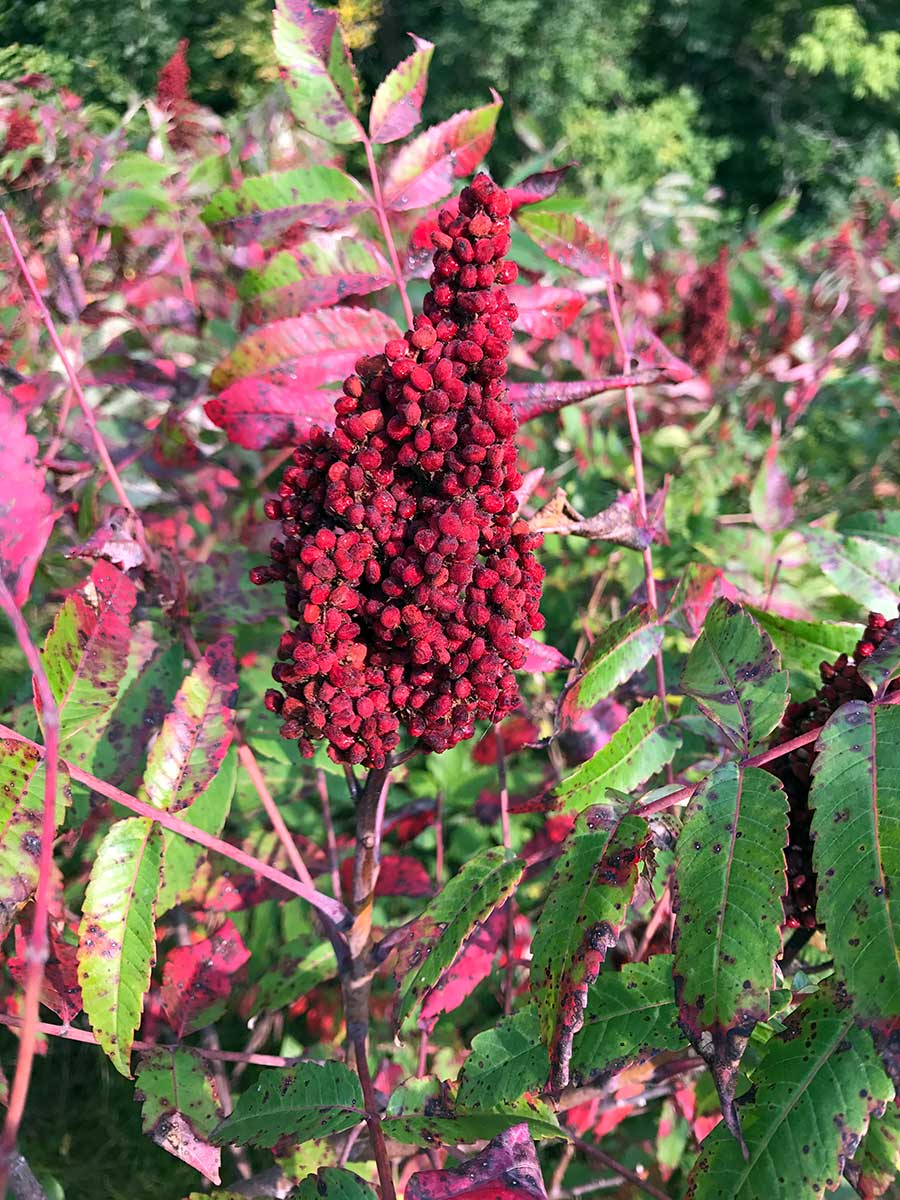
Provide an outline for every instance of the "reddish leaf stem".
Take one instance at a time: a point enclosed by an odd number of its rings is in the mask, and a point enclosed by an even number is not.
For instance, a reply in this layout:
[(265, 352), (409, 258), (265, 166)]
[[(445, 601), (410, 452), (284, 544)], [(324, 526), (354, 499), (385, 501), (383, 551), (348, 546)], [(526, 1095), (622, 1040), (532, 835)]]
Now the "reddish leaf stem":
[(365, 1118), (370, 1136), (381, 1188), (381, 1200), (395, 1200), (395, 1192), (390, 1161), (379, 1114), (372, 1080), (368, 1065), (366, 1048), (367, 1036), (366, 1030), (354, 1028), (351, 1032), (348, 1028), (353, 1043), (356, 1067), (363, 1093), (366, 1114)]
[[(632, 458), (639, 515), (645, 527), (648, 519), (645, 481), (644, 477), (641, 435), (632, 388), (626, 385), (625, 392), (626, 412), (632, 446)], [(620, 310), (614, 282), (609, 279), (606, 288), (611, 317), (622, 356), (623, 372), (628, 373), (630, 361), (628, 345), (622, 323)], [(650, 544), (642, 550), (648, 603), (654, 614), (658, 614), (658, 600), (653, 565), (652, 550)], [(661, 647), (655, 654), (657, 689), (665, 721), (669, 719), (666, 684)], [(671, 766), (669, 770), (671, 782)]]
[[(327, 917), (342, 931), (351, 924), (351, 917), (344, 905), (267, 863), (163, 810), (157, 809), (71, 763), (64, 762), (71, 777), (118, 804), (137, 814), (155, 820), (163, 827), (222, 855), (271, 881), (290, 893), (298, 896)], [(0, 736), (11, 737), (33, 747), (43, 754), (45, 749), (4, 725), (0, 725)]]
[(396, 285), (398, 289), (403, 307), (405, 319), (409, 328), (413, 329), (413, 311), (408, 294), (384, 201), (372, 144), (368, 137), (364, 137), (364, 146), (371, 182), (375, 209), (386, 245)]
[[(253, 785), (274, 830), (284, 848), (296, 876), (309, 888), (314, 889), (314, 882), (293, 837), (287, 827), (278, 807), (267, 786), (253, 751), (243, 740), (239, 740), (237, 755)], [(340, 901), (339, 893), (335, 898)]]
[(5, 583), (0, 579), (0, 606), (10, 621), (17, 641), (33, 673), (41, 705), (45, 744), (42, 750), (45, 761), (44, 792), (38, 878), (32, 927), (27, 944), (22, 1030), (15, 1071), (10, 1091), (5, 1122), (0, 1137), (0, 1196), (5, 1195), (7, 1181), (27, 1100), (36, 1048), (40, 997), (48, 953), (48, 928), (59, 761), (59, 714), (56, 702), (39, 653), (21, 613)]
[(101, 433), (97, 426), (93, 410), (85, 396), (76, 372), (70, 361), (56, 329), (53, 319), (37, 287), (26, 262), (11, 225), (4, 210), (0, 207), (0, 227), (11, 249), (17, 265), (38, 309), (53, 346), (60, 359), (91, 435), (95, 448), (119, 502), (135, 519), (137, 539), (148, 561), (152, 561), (152, 556), (146, 543), (141, 521), (128, 497)]

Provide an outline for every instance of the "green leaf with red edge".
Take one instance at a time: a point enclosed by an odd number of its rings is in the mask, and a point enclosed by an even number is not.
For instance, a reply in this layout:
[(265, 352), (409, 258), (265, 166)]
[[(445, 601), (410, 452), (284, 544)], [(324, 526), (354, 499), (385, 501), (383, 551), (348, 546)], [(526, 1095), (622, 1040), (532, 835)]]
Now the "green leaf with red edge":
[(851, 1162), (844, 1165), (844, 1174), (862, 1200), (874, 1200), (878, 1197), (888, 1194), (900, 1173), (900, 1107), (896, 1099), (888, 1104), (882, 1117), (872, 1117), (868, 1130)]
[(590, 708), (600, 700), (611, 695), (613, 691), (643, 667), (661, 646), (664, 633), (662, 626), (656, 622), (649, 605), (631, 608), (623, 617), (607, 626), (595, 639), (581, 665), (577, 687), (577, 699), (579, 707)]
[(313, 134), (335, 143), (346, 144), (363, 140), (363, 130), (351, 111), (355, 80), (343, 40), (336, 12), (315, 9), (304, 0), (276, 0), (273, 36), (276, 55), (284, 73), (284, 84), (294, 114), (299, 124)]
[(887, 631), (882, 641), (870, 656), (861, 659), (858, 664), (859, 674), (870, 686), (876, 699), (881, 699), (886, 693), (889, 685), (900, 673), (900, 621), (892, 629)]
[[(15, 739), (3, 738), (0, 742), (0, 940), (5, 938), (19, 911), (33, 895), (38, 879), (44, 804), (45, 770), (39, 750)], [(60, 764), (57, 795), (56, 820), (58, 825), (69, 800), (69, 778), (64, 766)]]
[(38, 442), (27, 431), (25, 416), (9, 393), (0, 387), (0, 428), (4, 429), (0, 444), (0, 580), (8, 588), (15, 604), (21, 607), (28, 598), (35, 570), (51, 532), (54, 521), (51, 501), (44, 489), (44, 476), (37, 466)]
[(536, 925), (532, 945), (530, 986), (537, 1003), (542, 1036), (551, 1054), (550, 1086), (556, 1091), (567, 1085), (574, 1037), (582, 1027), (588, 988), (594, 982), (609, 949), (616, 944), (636, 882), (643, 851), (649, 839), (649, 828), (643, 819), (597, 806), (580, 815), (565, 845)]
[(95, 747), (114, 710), (120, 685), (127, 671), (131, 639), (129, 621), (137, 599), (136, 585), (119, 570), (104, 560), (95, 564), (89, 578), (64, 601), (45, 642), (42, 661), (60, 713), (60, 754), (90, 768)]
[(586, 302), (586, 296), (572, 288), (534, 285), (511, 285), (507, 290), (510, 301), (515, 304), (519, 314), (513, 326), (532, 337), (543, 340), (552, 339), (569, 327), (578, 315)]
[(422, 106), (427, 88), (429, 67), (434, 48), (433, 43), (409, 33), (415, 45), (414, 52), (395, 67), (386, 77), (378, 87), (373, 98), (369, 119), (370, 139), (377, 144), (389, 143), (407, 136), (420, 121)]
[(196, 1052), (186, 1047), (170, 1048), (159, 1047), (140, 1054), (135, 1076), (135, 1100), (142, 1104), (142, 1129), (157, 1145), (195, 1169), (214, 1184), (220, 1183), (221, 1150), (208, 1142), (208, 1138), (224, 1114), (215, 1078), (206, 1061)]
[(484, 158), (491, 145), (502, 101), (493, 91), (493, 103), (478, 109), (461, 111), (442, 123), (426, 130), (400, 150), (390, 165), (383, 186), (385, 203), (391, 210), (404, 211), (433, 204), (450, 193), (454, 180), (470, 175)]
[(769, 772), (731, 762), (713, 771), (695, 791), (678, 838), (672, 907), (676, 913), (674, 979), (681, 1026), (694, 1047), (707, 1060), (719, 1091), (723, 1114), (731, 1130), (740, 1137), (740, 1126), (733, 1098), (742, 1054), (756, 1024), (770, 1016), (770, 994), (774, 984), (774, 961), (781, 951), (782, 897), (785, 891), (785, 846), (787, 841), (788, 805), (782, 784)]
[(394, 1023), (398, 1029), (455, 960), (463, 943), (478, 923), (482, 922), (513, 892), (525, 865), (501, 847), (492, 847), (474, 855), (429, 904), (419, 918), (412, 922), (400, 947), (396, 972), (400, 980)]
[(517, 215), (517, 221), (526, 233), (550, 258), (588, 278), (606, 280), (611, 276), (612, 264), (608, 243), (593, 228), (580, 218), (569, 212), (542, 210), (534, 211), (530, 210)]
[(322, 229), (333, 229), (348, 223), (353, 217), (371, 207), (371, 200), (356, 180), (334, 166), (312, 165), (281, 172), (246, 178), (238, 186), (217, 192), (200, 214), (202, 219), (215, 233), (262, 241), (272, 239), (296, 222)]
[(546, 1200), (546, 1193), (536, 1151), (526, 1124), (522, 1123), (509, 1128), (494, 1138), (480, 1154), (456, 1167), (421, 1171), (412, 1175), (406, 1187), (405, 1200), (484, 1200), (487, 1196), (494, 1200)]
[(163, 970), (161, 1000), (170, 1025), (179, 1040), (203, 1026), (210, 1024), (220, 1016), (234, 985), (233, 977), (250, 958), (250, 953), (233, 923), (228, 919), (207, 937), (201, 937), (187, 945), (173, 947), (168, 953)]
[(275, 322), (246, 336), (213, 370), (210, 377), (210, 387), (215, 392), (221, 392), (236, 381), (248, 377), (268, 379), (282, 387), (311, 390), (325, 383), (341, 380), (352, 371), (359, 356), (381, 352), (387, 340), (401, 336), (394, 321), (376, 310), (347, 307), (311, 313)]
[(844, 1158), (852, 1154), (872, 1115), (892, 1094), (891, 1084), (880, 1067), (868, 1033), (856, 1027), (853, 1016), (838, 993), (826, 984), (787, 1018), (785, 1031), (768, 1042), (761, 1061), (751, 1075), (753, 1092), (741, 1106), (741, 1119), (748, 1156), (722, 1123), (704, 1140), (686, 1192), (686, 1200), (758, 1200), (762, 1197), (820, 1197), (839, 1186)]
[(746, 755), (778, 725), (788, 702), (788, 673), (781, 669), (781, 659), (770, 638), (760, 627), (757, 621), (738, 604), (721, 597), (714, 602), (707, 613), (702, 633), (692, 649), (682, 674), (682, 686), (709, 718), (715, 722), (738, 751)]
[(896, 1049), (900, 1018), (900, 891), (894, 882), (900, 877), (900, 705), (871, 705), (855, 700), (838, 709), (825, 726), (817, 742), (810, 799), (813, 812), (814, 864), (818, 882), (817, 916), (825, 923), (828, 949), (851, 996), (855, 1015), (873, 1031), (891, 1076), (900, 1086), (900, 1055)]
[(539, 1092), (546, 1083), (550, 1068), (549, 1054), (541, 1038), (540, 1024), (536, 1006), (533, 1002), (518, 1012), (499, 1021), (494, 1027), (476, 1035), (472, 1040), (471, 1049), (460, 1075), (458, 1099), (461, 1106), (468, 1109), (488, 1108), (517, 1099), (527, 1092)]
[(364, 1118), (364, 1102), (357, 1075), (342, 1063), (334, 1061), (319, 1063), (304, 1061), (291, 1068), (262, 1071), (255, 1086), (240, 1097), (233, 1112), (214, 1131), (212, 1141), (219, 1145), (231, 1144), (269, 1147), (288, 1134), (295, 1143), (328, 1136), (357, 1125)]
[(673, 725), (659, 723), (662, 714), (659, 699), (654, 697), (631, 712), (626, 720), (600, 750), (566, 777), (557, 787), (556, 794), (561, 806), (568, 811), (581, 811), (604, 799), (608, 788), (628, 793), (633, 792), (671, 761), (681, 742), (680, 734)]
[(177, 812), (193, 803), (216, 776), (234, 736), (234, 709), (238, 689), (233, 637), (226, 636), (207, 648), (181, 686), (150, 753), (138, 797), (163, 810)]
[(900, 586), (900, 546), (860, 536), (845, 536), (833, 531), (810, 527), (803, 534), (810, 557), (835, 589), (854, 600), (857, 605), (876, 611), (894, 612), (897, 602), (897, 593)]
[(103, 839), (94, 860), (82, 908), (82, 917), (79, 929), (78, 974), (85, 1011), (97, 1039), (119, 1073), (130, 1076), (130, 1055), (135, 1032), (140, 1024), (144, 998), (156, 956), (155, 911), (163, 857), (163, 840), (160, 828), (147, 818), (128, 818), (113, 825)]
[(356, 1174), (349, 1170), (336, 1167), (322, 1167), (314, 1174), (309, 1175), (302, 1179), (294, 1192), (295, 1200), (377, 1200), (377, 1195), (373, 1188)]
[(671, 955), (655, 955), (649, 961), (624, 964), (621, 971), (603, 970), (588, 992), (583, 1027), (575, 1039), (571, 1062), (572, 1079), (578, 1086), (602, 1084), (613, 1074), (632, 1064), (641, 1062), (665, 1050), (675, 1050), (685, 1046), (686, 1039), (678, 1024), (672, 976), (673, 959)]
[(388, 286), (393, 278), (390, 266), (375, 243), (349, 237), (305, 242), (301, 247), (278, 252), (259, 271), (247, 271), (241, 282), (239, 293), (244, 301), (242, 325), (255, 325), (334, 305), (351, 296), (361, 296)]

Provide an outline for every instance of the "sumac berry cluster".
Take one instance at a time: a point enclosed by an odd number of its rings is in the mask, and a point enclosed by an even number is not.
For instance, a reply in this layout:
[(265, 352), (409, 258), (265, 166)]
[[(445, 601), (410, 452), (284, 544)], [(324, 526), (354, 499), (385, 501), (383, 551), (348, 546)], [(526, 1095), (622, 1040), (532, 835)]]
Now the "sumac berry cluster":
[(312, 430), (309, 440), (295, 450), (276, 497), (265, 504), (268, 518), (281, 521), (282, 538), (272, 542), (271, 563), (252, 572), (253, 582), (283, 581), (294, 627), (283, 635), (273, 676), (283, 689), (267, 692), (266, 705), (284, 719), (281, 730), (308, 757), (323, 738), (334, 761), (381, 768), (404, 730), (424, 748), (442, 751), (471, 736), (478, 719), (495, 720), (512, 710), (519, 697), (513, 672), (526, 661), (523, 640), (543, 624), (538, 611), (542, 571), (532, 552), (540, 541), (517, 516), (516, 420), (506, 398), (504, 379), (515, 311), (503, 287), (516, 277), (515, 265), (502, 261), (509, 248), (509, 199), (483, 174), (460, 194), (458, 208), (440, 213), (429, 293), (411, 331), (387, 343), (382, 354), (360, 360), (337, 401), (335, 431)]
[[(791, 927), (816, 928), (816, 880), (813, 868), (813, 845), (811, 835), (812, 810), (809, 804), (811, 773), (816, 751), (813, 745), (806, 745), (795, 750), (784, 759), (774, 761), (769, 768), (784, 783), (789, 802), (789, 827), (786, 854), (788, 892), (785, 902), (786, 924)], [(831, 664), (823, 662), (819, 668), (823, 684), (814, 696), (802, 702), (793, 702), (787, 707), (781, 725), (773, 738), (773, 745), (780, 745), (824, 724), (840, 706), (852, 700), (871, 700), (871, 688), (859, 673), (858, 664), (872, 655), (885, 638), (898, 628), (900, 618), (888, 619), (879, 613), (870, 613), (865, 630), (851, 657), (843, 653)], [(900, 680), (894, 680), (888, 688), (892, 691), (900, 687)]]
[(728, 317), (730, 302), (730, 290), (727, 271), (727, 251), (723, 248), (715, 260), (700, 271), (695, 278), (685, 305), (682, 324), (683, 356), (699, 372), (707, 371), (722, 359), (727, 348), (729, 334)]

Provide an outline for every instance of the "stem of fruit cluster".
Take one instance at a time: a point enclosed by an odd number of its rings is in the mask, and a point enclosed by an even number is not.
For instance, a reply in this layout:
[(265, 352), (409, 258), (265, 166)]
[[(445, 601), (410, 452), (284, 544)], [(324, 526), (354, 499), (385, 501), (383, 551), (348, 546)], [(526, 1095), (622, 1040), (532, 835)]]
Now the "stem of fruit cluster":
[[(625, 401), (627, 418), (632, 446), (632, 457), (639, 516), (646, 529), (647, 522), (647, 503), (643, 464), (641, 435), (632, 388), (628, 385), (625, 389)], [(606, 285), (609, 308), (622, 358), (623, 372), (627, 373), (630, 365), (630, 355), (624, 330), (614, 282), (610, 279)], [(658, 601), (651, 548), (649, 544), (642, 550), (648, 603), (654, 615), (658, 615)], [(668, 701), (662, 652), (661, 647), (655, 654), (657, 688), (664, 719), (668, 720)]]
[(102, 435), (97, 426), (93, 410), (89, 404), (57, 331), (52, 317), (35, 283), (10, 223), (4, 211), (0, 208), (0, 227), (11, 249), (19, 270), (38, 309), (52, 344), (61, 361), (72, 391), (78, 402), (98, 455), (119, 502), (136, 520), (136, 537), (149, 562), (151, 558), (140, 519), (129, 499)]
[(375, 209), (386, 245), (396, 285), (398, 289), (403, 307), (405, 319), (409, 328), (413, 329), (413, 312), (402, 271), (399, 257), (384, 202), (377, 166), (371, 141), (367, 136), (364, 143), (374, 202)]
[(59, 714), (55, 698), (38, 652), (20, 609), (4, 582), (0, 579), (0, 606), (10, 621), (17, 641), (33, 673), (40, 702), (45, 743), (43, 750), (45, 769), (43, 805), (38, 873), (32, 929), (27, 942), (23, 1009), (24, 1014), (15, 1071), (9, 1095), (6, 1118), (0, 1138), (0, 1196), (5, 1195), (7, 1180), (29, 1091), (38, 1031), (39, 1004), (48, 952), (49, 903), (52, 878), (53, 846), (56, 824), (55, 816), (59, 767)]
[[(351, 920), (350, 914), (343, 904), (231, 844), (192, 825), (172, 814), (146, 803), (67, 761), (62, 761), (70, 777), (138, 815), (150, 818), (165, 828), (222, 855), (271, 881), (286, 891), (303, 899), (333, 922), (339, 930), (347, 929)], [(0, 736), (12, 738), (32, 747), (44, 756), (46, 749), (24, 737), (13, 729), (0, 724)]]

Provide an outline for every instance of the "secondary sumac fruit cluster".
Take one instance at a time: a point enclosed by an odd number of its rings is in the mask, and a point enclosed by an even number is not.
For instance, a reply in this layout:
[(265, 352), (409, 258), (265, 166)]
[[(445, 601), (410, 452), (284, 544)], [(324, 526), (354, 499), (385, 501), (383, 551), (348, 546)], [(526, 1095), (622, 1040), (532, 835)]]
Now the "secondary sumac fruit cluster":
[[(816, 879), (813, 867), (813, 844), (811, 834), (812, 811), (809, 801), (812, 768), (816, 754), (813, 743), (792, 751), (786, 758), (774, 761), (769, 768), (784, 783), (790, 807), (788, 842), (786, 853), (788, 892), (784, 902), (787, 926), (814, 929), (816, 925)], [(858, 664), (873, 654), (885, 637), (891, 635), (900, 623), (898, 618), (889, 619), (879, 613), (870, 613), (867, 625), (851, 656), (842, 653), (832, 664), (823, 662), (819, 668), (823, 684), (814, 696), (804, 701), (789, 703), (779, 728), (773, 738), (773, 745), (779, 745), (823, 725), (839, 707), (852, 700), (872, 700), (871, 688), (859, 672)], [(900, 679), (891, 682), (889, 691), (897, 690), (900, 685)]]
[(304, 757), (324, 738), (334, 761), (381, 768), (405, 731), (427, 749), (442, 751), (473, 735), (476, 720), (499, 720), (519, 702), (514, 672), (527, 658), (523, 640), (543, 624), (539, 609), (542, 570), (532, 552), (541, 541), (517, 515), (516, 419), (507, 401), (504, 379), (516, 310), (503, 287), (516, 279), (516, 266), (503, 260), (509, 248), (509, 199), (483, 174), (459, 196), (459, 210), (440, 213), (429, 293), (411, 331), (387, 343), (382, 354), (359, 360), (337, 403), (335, 431), (316, 430), (294, 452), (275, 498), (266, 502), (266, 516), (281, 523), (282, 538), (272, 541), (270, 565), (253, 570), (253, 582), (283, 581), (293, 627), (282, 636), (273, 676), (282, 689), (267, 691), (266, 705), (282, 717), (281, 735), (296, 740)]

